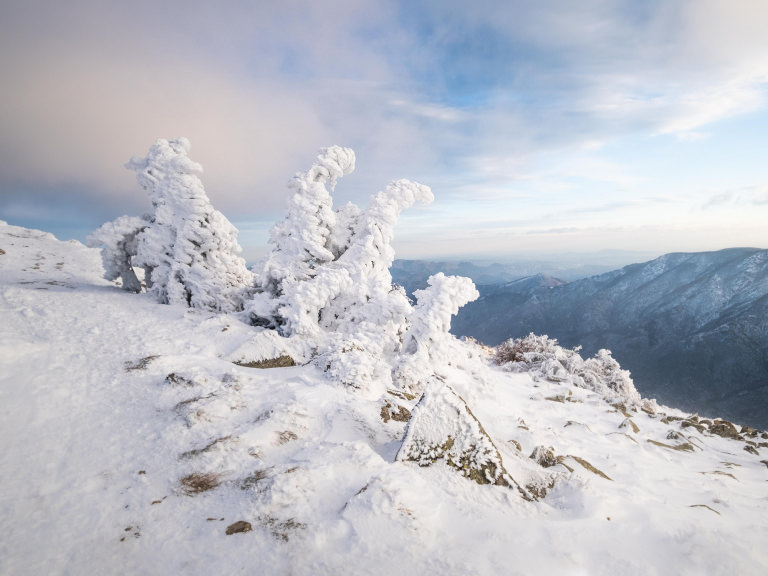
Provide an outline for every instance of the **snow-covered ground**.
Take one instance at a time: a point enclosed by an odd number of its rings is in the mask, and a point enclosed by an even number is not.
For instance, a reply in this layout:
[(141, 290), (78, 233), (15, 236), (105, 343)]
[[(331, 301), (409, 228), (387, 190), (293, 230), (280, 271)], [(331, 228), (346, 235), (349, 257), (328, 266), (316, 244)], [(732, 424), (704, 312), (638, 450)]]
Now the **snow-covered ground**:
[[(479, 347), (466, 343), (469, 360), (446, 366), (439, 376), (455, 395), (431, 397), (450, 406), (469, 406), (472, 418), (446, 425), (484, 433), (513, 482), (506, 485), (477, 484), (439, 458), (429, 467), (398, 456), (411, 412), (428, 428), (428, 408), (395, 390), (387, 403), (353, 387), (337, 383), (314, 364), (264, 369), (237, 365), (280, 356), (307, 357), (293, 342), (242, 322), (239, 316), (157, 304), (148, 294), (133, 295), (104, 280), (99, 251), (0, 222), (0, 574), (581, 574), (765, 574), (768, 569), (768, 436), (742, 434), (743, 440), (721, 437), (672, 408), (624, 413), (590, 390), (507, 372), (491, 365)], [(525, 486), (540, 488), (539, 499), (524, 499)], [(227, 534), (241, 521), (249, 523), (250, 531)], [(539, 463), (528, 457), (538, 448)]]

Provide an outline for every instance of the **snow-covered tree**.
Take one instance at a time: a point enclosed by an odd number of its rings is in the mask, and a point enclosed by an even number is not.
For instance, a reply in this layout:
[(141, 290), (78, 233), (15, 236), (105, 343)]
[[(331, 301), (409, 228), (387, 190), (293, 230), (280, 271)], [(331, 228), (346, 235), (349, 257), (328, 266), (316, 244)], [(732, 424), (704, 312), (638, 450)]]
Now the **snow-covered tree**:
[[(321, 150), (316, 163), (307, 171), (296, 175), (290, 185), (294, 190), (286, 217), (272, 229), (270, 239), (273, 249), (267, 258), (258, 281), (260, 290), (246, 306), (256, 323), (279, 326), (284, 335), (316, 335), (323, 331), (335, 331), (350, 321), (359, 328), (374, 313), (379, 315), (371, 320), (378, 326), (406, 301), (404, 294), (393, 293), (389, 269), (395, 256), (391, 244), (394, 227), (401, 211), (417, 202), (426, 203), (434, 199), (428, 187), (406, 180), (398, 180), (374, 196), (368, 209), (364, 212), (351, 203), (333, 212), (331, 193), (339, 177), (354, 171), (355, 157), (351, 149), (334, 146)], [(387, 300), (397, 300), (389, 305)]]
[(297, 173), (288, 185), (294, 192), (289, 201), (288, 211), (284, 219), (272, 228), (269, 241), (273, 247), (266, 259), (258, 281), (258, 291), (246, 306), (255, 324), (282, 325), (289, 323), (283, 330), (287, 335), (302, 329), (295, 325), (290, 325), (290, 317), (298, 318), (305, 313), (301, 295), (296, 294), (299, 284), (315, 277), (322, 265), (335, 259), (339, 250), (338, 243), (352, 232), (347, 230), (354, 225), (354, 209), (346, 208), (343, 213), (344, 227), (336, 233), (336, 214), (333, 210), (331, 193), (338, 179), (352, 172), (355, 166), (355, 155), (351, 149), (338, 146), (332, 146), (321, 150), (315, 163), (308, 171)]
[[(107, 275), (114, 276), (117, 270), (131, 289), (136, 288), (135, 274), (131, 277), (133, 265), (144, 268), (147, 289), (161, 303), (181, 304), (196, 308), (226, 311), (240, 310), (250, 290), (252, 277), (239, 253), (241, 249), (237, 241), (237, 230), (222, 214), (214, 209), (207, 196), (200, 178), (203, 168), (188, 157), (190, 143), (186, 138), (160, 139), (151, 147), (146, 157), (133, 157), (125, 166), (137, 173), (137, 180), (149, 197), (155, 212), (140, 222), (125, 217), (103, 226), (93, 237), (95, 242), (104, 244)], [(120, 231), (125, 232), (121, 240)]]
[(470, 278), (455, 276), (445, 276), (442, 272), (428, 278), (428, 287), (423, 290), (417, 290), (414, 294), (418, 301), (410, 317), (410, 326), (404, 338), (402, 349), (403, 355), (398, 367), (396, 377), (401, 387), (416, 392), (423, 390), (425, 381), (433, 372), (436, 366), (451, 363), (452, 344), (456, 339), (449, 333), (452, 314), (457, 314), (460, 307), (478, 298), (479, 294)]
[(142, 287), (133, 267), (133, 258), (137, 253), (137, 235), (147, 227), (149, 217), (143, 218), (126, 216), (122, 216), (113, 221), (105, 223), (88, 237), (87, 242), (90, 247), (102, 246), (102, 260), (105, 271), (104, 278), (111, 281), (121, 279), (123, 289), (128, 291), (137, 293), (141, 291)]
[[(434, 198), (429, 187), (404, 179), (396, 180), (374, 196), (365, 211), (350, 203), (334, 212), (330, 193), (338, 179), (354, 169), (355, 155), (350, 149), (334, 146), (321, 151), (315, 164), (306, 172), (297, 174), (292, 183), (293, 193), (286, 218), (272, 229), (270, 241), (273, 246), (257, 281), (257, 291), (245, 307), (256, 324), (277, 327), (284, 336), (301, 336), (319, 341), (317, 363), (338, 380), (359, 388), (365, 388), (373, 382), (391, 383), (392, 369), (397, 363), (413, 310), (403, 289), (393, 285), (390, 270), (395, 253), (391, 245), (397, 220), (402, 210), (418, 203), (430, 203)], [(450, 280), (446, 285), (448, 298), (456, 297), (457, 307), (465, 302), (450, 290), (462, 292), (463, 283)], [(417, 321), (422, 321), (421, 312), (416, 312)]]

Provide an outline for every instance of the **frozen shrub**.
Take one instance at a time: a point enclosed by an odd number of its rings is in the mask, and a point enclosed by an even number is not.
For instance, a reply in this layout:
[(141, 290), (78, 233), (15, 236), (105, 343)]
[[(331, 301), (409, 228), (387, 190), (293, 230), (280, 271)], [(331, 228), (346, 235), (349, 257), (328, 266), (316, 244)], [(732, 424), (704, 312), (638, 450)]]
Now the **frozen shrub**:
[(498, 365), (506, 364), (511, 362), (518, 363), (529, 363), (534, 362), (538, 359), (542, 359), (555, 356), (557, 352), (557, 339), (551, 339), (546, 335), (538, 336), (531, 333), (526, 338), (509, 339), (498, 346), (495, 351), (494, 362)]
[(621, 400), (633, 404), (638, 404), (643, 400), (634, 385), (629, 372), (621, 369), (619, 364), (611, 355), (610, 351), (603, 349), (599, 350), (595, 357), (584, 360), (579, 353), (580, 348), (568, 349), (559, 346), (556, 339), (551, 339), (545, 335), (538, 336), (530, 334), (524, 338), (510, 339), (497, 347), (494, 359), (495, 363), (513, 372), (529, 372), (535, 377), (557, 382), (567, 382), (576, 386), (592, 390), (611, 400)]

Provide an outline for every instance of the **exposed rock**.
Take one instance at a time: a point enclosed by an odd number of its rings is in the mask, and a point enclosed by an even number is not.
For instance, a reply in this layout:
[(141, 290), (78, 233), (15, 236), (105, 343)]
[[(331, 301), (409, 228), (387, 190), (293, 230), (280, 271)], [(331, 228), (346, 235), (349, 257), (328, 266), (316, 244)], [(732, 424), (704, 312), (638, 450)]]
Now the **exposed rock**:
[(744, 450), (754, 455), (758, 456), (760, 455), (758, 450), (754, 447), (750, 445), (744, 445)]
[(226, 528), (226, 535), (231, 535), (237, 533), (243, 533), (248, 532), (252, 530), (252, 526), (249, 522), (240, 520), (232, 524)]
[(554, 453), (554, 449), (551, 447), (537, 446), (530, 455), (530, 458), (537, 462), (541, 466), (547, 468), (557, 465), (559, 463), (557, 458)]
[(489, 436), (463, 399), (449, 386), (434, 379), (429, 382), (421, 399), (413, 410), (404, 439), (396, 458), (400, 461), (415, 461), (421, 466), (429, 466), (441, 459), (464, 476), (480, 484), (503, 486), (517, 485), (505, 469), (498, 450)]
[(387, 401), (385, 403), (380, 412), (380, 416), (385, 423), (391, 419), (392, 420), (400, 422), (408, 422), (411, 416), (411, 412), (403, 406), (399, 405), (394, 405)]
[(726, 438), (741, 440), (743, 440), (735, 426), (731, 422), (724, 420), (715, 420), (713, 424), (709, 428), (710, 433)]
[(665, 415), (660, 421), (665, 424), (669, 424), (675, 421), (679, 421), (684, 420), (682, 419), (684, 418), (675, 416), (669, 415)]
[(707, 430), (706, 426), (698, 422), (698, 417), (694, 416), (681, 422), (681, 428), (687, 428), (692, 427), (701, 433), (703, 433)]
[(755, 438), (759, 435), (759, 431), (755, 429), (748, 426), (742, 426), (742, 427), (739, 433), (746, 436), (750, 438)]

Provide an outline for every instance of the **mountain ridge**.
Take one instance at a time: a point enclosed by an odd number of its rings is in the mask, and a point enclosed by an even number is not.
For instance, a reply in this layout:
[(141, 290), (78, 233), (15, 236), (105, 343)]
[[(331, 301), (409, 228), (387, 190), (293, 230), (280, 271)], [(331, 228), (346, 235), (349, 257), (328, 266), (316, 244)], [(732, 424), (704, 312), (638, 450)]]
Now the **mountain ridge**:
[(510, 337), (522, 337), (529, 333), (548, 334), (566, 347), (581, 346), (589, 355), (601, 348), (609, 348), (624, 368), (629, 369), (643, 394), (691, 410), (722, 413), (731, 418), (746, 420), (757, 426), (768, 426), (768, 320), (768, 250), (753, 248), (732, 248), (719, 251), (692, 253), (671, 253), (645, 263), (633, 264), (611, 272), (550, 287), (540, 287), (531, 293), (519, 292), (510, 284), (506, 288), (486, 289), (480, 300), (463, 307), (453, 324), (453, 334), (473, 337), (489, 345), (495, 345)]

